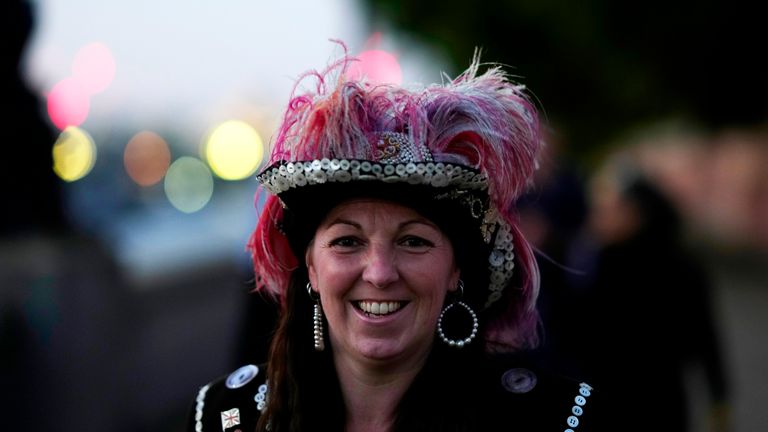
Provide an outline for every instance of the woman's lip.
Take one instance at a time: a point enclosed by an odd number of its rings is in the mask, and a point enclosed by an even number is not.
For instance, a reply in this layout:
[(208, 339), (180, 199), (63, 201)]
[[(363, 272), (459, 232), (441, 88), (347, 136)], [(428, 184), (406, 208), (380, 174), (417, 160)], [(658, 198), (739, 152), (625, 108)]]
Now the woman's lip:
[(353, 303), (364, 302), (377, 302), (381, 303), (392, 302), (407, 303), (407, 300), (399, 299), (383, 299), (363, 298), (359, 298), (361, 299), (356, 299), (352, 300)]

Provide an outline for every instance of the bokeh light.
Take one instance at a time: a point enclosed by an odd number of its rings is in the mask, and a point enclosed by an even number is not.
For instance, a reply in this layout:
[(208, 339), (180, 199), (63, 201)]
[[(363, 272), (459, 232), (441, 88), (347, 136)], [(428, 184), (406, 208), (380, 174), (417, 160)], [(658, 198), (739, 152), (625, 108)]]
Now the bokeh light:
[(110, 85), (115, 76), (116, 66), (114, 58), (108, 47), (101, 43), (94, 42), (84, 46), (80, 49), (76, 55), (72, 65), (73, 77), (78, 80), (89, 95), (103, 91)]
[(82, 129), (75, 127), (68, 127), (62, 131), (54, 145), (53, 150), (54, 171), (62, 179), (69, 182), (75, 181), (87, 175), (92, 169), (96, 159), (96, 147), (91, 137)]
[(187, 213), (194, 213), (207, 205), (213, 193), (213, 176), (205, 163), (195, 157), (185, 156), (178, 159), (171, 164), (165, 176), (164, 186), (166, 195), (171, 204), (180, 211)]
[(219, 177), (226, 180), (240, 180), (249, 176), (255, 172), (262, 160), (264, 151), (262, 139), (256, 130), (250, 125), (245, 122), (237, 120), (223, 122), (212, 130), (204, 144), (204, 152), (205, 158), (214, 173)]
[(132, 180), (142, 186), (150, 186), (159, 182), (167, 172), (170, 164), (171, 155), (169, 147), (166, 141), (156, 133), (149, 131), (142, 131), (133, 136), (126, 145), (124, 152), (124, 164), (126, 171)]
[(383, 50), (373, 49), (364, 51), (356, 56), (357, 61), (351, 63), (347, 75), (351, 78), (358, 79), (365, 76), (372, 84), (393, 84), (398, 85), (402, 84), (402, 69), (396, 57), (392, 54)]
[(47, 96), (47, 108), (48, 114), (52, 122), (59, 130), (63, 130), (70, 126), (79, 126), (84, 122), (88, 115), (90, 107), (90, 101), (88, 91), (82, 84), (81, 80), (72, 77), (68, 77), (56, 83)]

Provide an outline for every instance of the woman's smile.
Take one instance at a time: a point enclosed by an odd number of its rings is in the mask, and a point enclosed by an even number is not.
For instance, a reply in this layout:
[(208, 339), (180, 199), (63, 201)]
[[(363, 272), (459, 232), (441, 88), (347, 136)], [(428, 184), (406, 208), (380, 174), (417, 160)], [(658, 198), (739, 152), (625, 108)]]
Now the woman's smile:
[(400, 310), (408, 302), (398, 301), (356, 301), (352, 303), (356, 308), (365, 313), (368, 317), (384, 316), (393, 314)]

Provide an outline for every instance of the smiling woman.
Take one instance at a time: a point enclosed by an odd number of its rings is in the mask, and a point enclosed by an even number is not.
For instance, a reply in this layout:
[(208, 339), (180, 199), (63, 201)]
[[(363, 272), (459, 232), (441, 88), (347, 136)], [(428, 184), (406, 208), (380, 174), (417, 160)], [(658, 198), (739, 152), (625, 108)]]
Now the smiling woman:
[[(418, 371), (429, 351), (434, 335), (434, 325), (441, 311), (447, 292), (457, 290), (459, 274), (450, 241), (438, 227), (411, 208), (380, 200), (353, 200), (342, 203), (332, 210), (318, 228), (315, 237), (307, 251), (305, 260), (312, 289), (317, 290), (329, 324), (331, 345), (339, 348), (336, 360), (345, 364), (375, 364), (380, 361), (390, 362), (407, 371)], [(350, 369), (339, 369), (340, 379), (345, 373)]]
[(257, 176), (268, 196), (250, 243), (258, 288), (274, 295), (283, 306), (266, 365), (248, 365), (201, 388), (189, 416), (190, 429), (281, 431), (328, 430), (365, 431), (443, 430), (464, 431), (506, 429), (548, 431), (589, 430), (594, 391), (588, 384), (536, 370), (509, 353), (520, 353), (536, 345), (538, 273), (531, 249), (517, 227), (514, 201), (529, 186), (540, 147), (537, 112), (519, 85), (509, 82), (501, 68), (493, 67), (481, 74), (477, 57), (466, 72), (445, 84), (412, 89), (391, 85), (375, 85), (346, 73), (356, 59), (344, 57), (324, 72), (308, 73), (299, 84), (315, 79), (315, 91), (293, 95), (275, 139), (268, 167)]

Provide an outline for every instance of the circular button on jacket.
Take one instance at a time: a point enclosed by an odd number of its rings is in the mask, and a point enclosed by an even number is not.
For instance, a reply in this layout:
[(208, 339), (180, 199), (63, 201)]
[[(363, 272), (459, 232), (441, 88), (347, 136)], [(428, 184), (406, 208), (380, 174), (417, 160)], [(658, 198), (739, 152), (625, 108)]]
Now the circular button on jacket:
[(257, 375), (259, 370), (257, 366), (253, 365), (247, 365), (238, 369), (230, 374), (227, 378), (225, 384), (227, 388), (231, 389), (235, 389), (239, 388), (243, 386), (249, 382)]
[(535, 387), (537, 383), (537, 377), (535, 373), (525, 368), (515, 368), (507, 370), (503, 375), (501, 380), (503, 387), (509, 392), (518, 394), (527, 393)]

